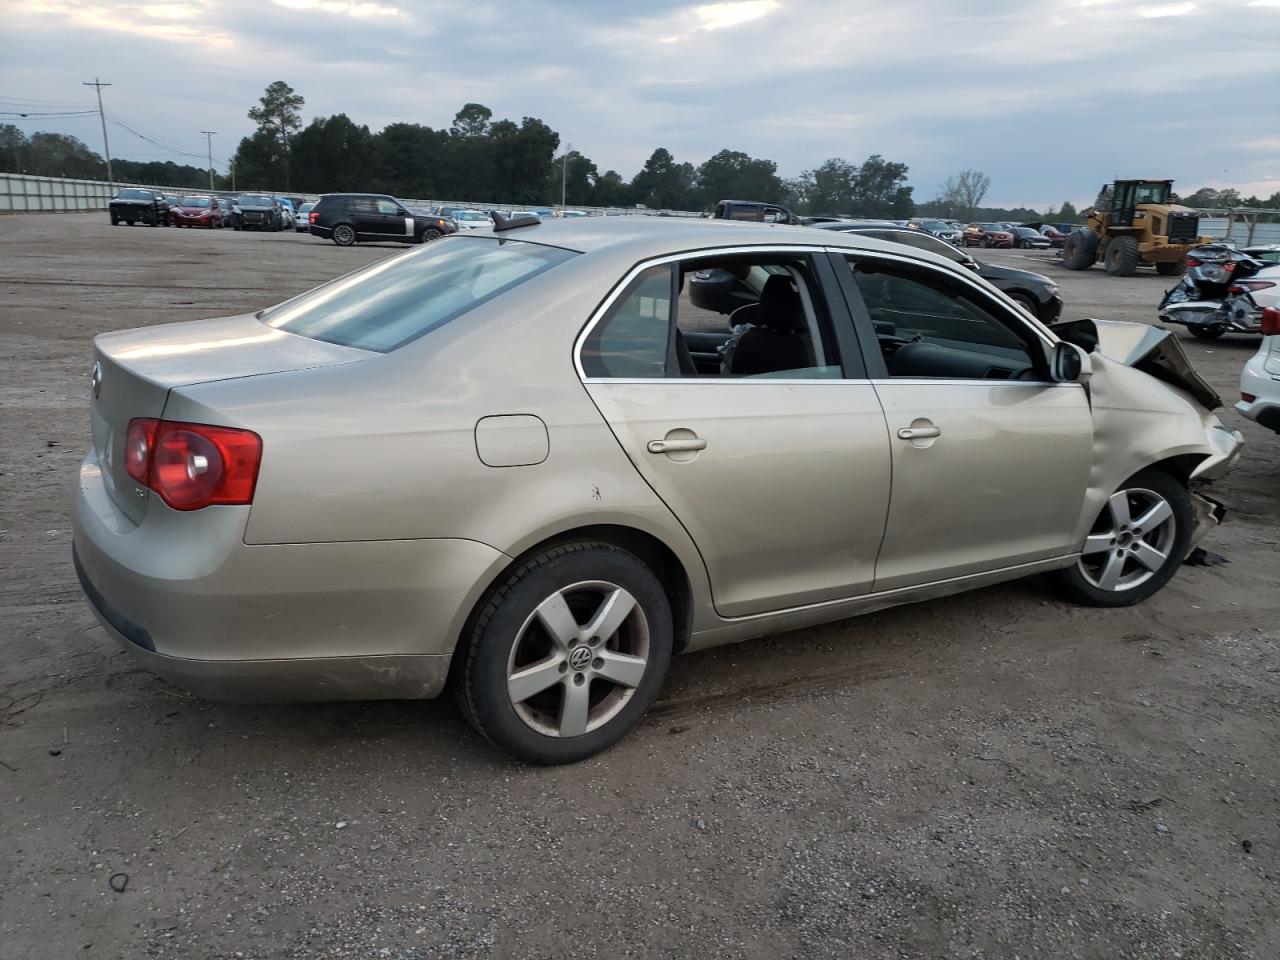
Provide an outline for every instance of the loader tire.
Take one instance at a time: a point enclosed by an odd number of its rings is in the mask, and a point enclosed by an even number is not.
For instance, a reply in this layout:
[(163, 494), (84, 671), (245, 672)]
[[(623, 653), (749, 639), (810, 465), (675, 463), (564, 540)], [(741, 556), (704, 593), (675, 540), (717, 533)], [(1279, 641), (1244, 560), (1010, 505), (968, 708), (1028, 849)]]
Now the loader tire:
[(1090, 268), (1096, 260), (1099, 241), (1095, 234), (1087, 230), (1075, 230), (1066, 239), (1063, 250), (1063, 264), (1067, 269), (1080, 271)]
[(1138, 244), (1136, 238), (1129, 236), (1116, 236), (1111, 238), (1106, 247), (1104, 255), (1104, 263), (1107, 273), (1113, 276), (1125, 277), (1134, 275), (1140, 262)]

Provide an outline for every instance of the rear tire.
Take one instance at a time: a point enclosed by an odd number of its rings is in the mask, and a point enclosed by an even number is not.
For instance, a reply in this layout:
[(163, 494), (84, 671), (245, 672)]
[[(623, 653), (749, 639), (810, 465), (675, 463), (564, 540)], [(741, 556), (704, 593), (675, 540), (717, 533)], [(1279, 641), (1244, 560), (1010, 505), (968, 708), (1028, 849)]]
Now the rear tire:
[(1195, 338), (1203, 340), (1215, 340), (1222, 336), (1225, 331), (1220, 327), (1215, 327), (1196, 325), (1188, 325), (1188, 329)]
[(1060, 592), (1070, 601), (1091, 606), (1114, 607), (1132, 605), (1151, 597), (1172, 578), (1189, 551), (1194, 521), (1190, 496), (1185, 486), (1171, 475), (1155, 468), (1137, 473), (1107, 500), (1087, 539), (1081, 557), (1071, 566), (1052, 575)]
[(1107, 245), (1104, 255), (1104, 263), (1107, 273), (1113, 276), (1122, 277), (1135, 275), (1140, 259), (1137, 239), (1130, 236), (1116, 236), (1111, 238)]
[(418, 243), (423, 244), (427, 243), (438, 238), (443, 234), (437, 228), (427, 228), (418, 236)]
[(488, 742), (521, 760), (541, 764), (575, 763), (607, 748), (627, 733), (651, 706), (665, 678), (673, 650), (673, 622), (665, 590), (656, 575), (634, 555), (606, 542), (580, 541), (555, 546), (524, 561), (485, 600), (467, 638), (455, 653), (454, 693), (467, 720)]
[(1176, 262), (1157, 262), (1155, 266), (1157, 273), (1162, 276), (1179, 276), (1183, 274), (1185, 270), (1185, 266), (1183, 262), (1180, 261)]
[(1084, 230), (1078, 230), (1073, 232), (1064, 240), (1063, 253), (1063, 265), (1068, 269), (1078, 271), (1088, 269), (1096, 262), (1097, 252), (1099, 244), (1098, 237), (1090, 231)]
[(356, 233), (351, 225), (345, 223), (341, 223), (334, 226), (332, 230), (331, 238), (336, 245), (343, 246), (350, 246), (355, 244), (356, 240)]

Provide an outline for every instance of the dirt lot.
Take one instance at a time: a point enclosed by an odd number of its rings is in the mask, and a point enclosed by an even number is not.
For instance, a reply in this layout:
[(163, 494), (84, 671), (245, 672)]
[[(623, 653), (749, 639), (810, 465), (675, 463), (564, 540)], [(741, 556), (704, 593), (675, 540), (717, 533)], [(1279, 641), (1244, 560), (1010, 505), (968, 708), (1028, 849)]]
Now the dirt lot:
[[(86, 397), (91, 335), (100, 331), (238, 312), (271, 303), (393, 249), (343, 249), (305, 236), (110, 227), (104, 215), (0, 217), (0, 893), (0, 957), (381, 958), (705, 957), (1006, 958), (1273, 958), (1280, 954), (1280, 671), (1276, 581), (1280, 439), (1225, 411), (1251, 442), (1240, 466), (1215, 491), (1232, 515), (1205, 543), (1230, 565), (1186, 568), (1153, 602), (1112, 613), (1062, 605), (1035, 580), (677, 660), (658, 710), (609, 754), (573, 768), (527, 770), (492, 754), (467, 729), (449, 702), (250, 707), (205, 703), (138, 671), (95, 624), (71, 573), (67, 491), (87, 439)], [(990, 258), (1051, 273), (1063, 286), (1068, 315), (1150, 321), (1166, 279), (1077, 274), (1012, 253)], [(1249, 339), (1186, 346), (1223, 397), (1234, 398)]]

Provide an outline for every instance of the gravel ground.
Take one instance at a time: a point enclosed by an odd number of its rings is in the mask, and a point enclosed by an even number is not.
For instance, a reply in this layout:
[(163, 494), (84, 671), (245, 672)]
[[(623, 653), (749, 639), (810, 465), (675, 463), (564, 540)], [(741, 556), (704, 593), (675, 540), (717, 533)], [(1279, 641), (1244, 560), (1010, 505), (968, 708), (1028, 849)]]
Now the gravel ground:
[[(661, 703), (638, 729), (610, 753), (569, 769), (522, 769), (491, 753), (467, 729), (449, 702), (246, 707), (200, 701), (137, 670), (94, 623), (69, 566), (68, 484), (88, 440), (85, 394), (93, 333), (258, 308), (394, 249), (341, 249), (306, 236), (109, 227), (104, 214), (0, 217), (0, 843), (0, 958), (132, 957), (245, 958), (855, 957), (860, 958), (1259, 958), (1280, 956), (1280, 754), (1276, 750), (1280, 695), (1275, 577), (1280, 439), (1225, 411), (1251, 444), (1236, 471), (1215, 489), (1231, 516), (1205, 543), (1230, 565), (1187, 568), (1155, 599), (1137, 608), (1106, 612), (1063, 605), (1035, 579), (676, 660)], [(993, 252), (990, 260), (1046, 271), (1062, 284), (1068, 315), (1150, 321), (1167, 279), (1067, 273), (1041, 256)], [(1253, 341), (1230, 337), (1209, 345), (1184, 340), (1198, 368), (1230, 399)]]

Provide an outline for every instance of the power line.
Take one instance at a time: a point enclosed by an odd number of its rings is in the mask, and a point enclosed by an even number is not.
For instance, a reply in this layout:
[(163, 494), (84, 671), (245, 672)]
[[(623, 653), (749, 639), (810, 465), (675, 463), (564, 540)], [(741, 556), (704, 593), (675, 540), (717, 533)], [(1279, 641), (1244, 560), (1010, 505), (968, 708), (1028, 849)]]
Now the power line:
[(11, 97), (0, 95), (0, 102), (11, 104), (27, 104), (36, 106), (53, 107), (70, 107), (91, 108), (93, 105), (82, 102), (47, 100), (34, 99), (18, 97)]
[(110, 122), (116, 125), (145, 141), (177, 155), (195, 159), (203, 159), (202, 155), (188, 151), (182, 149), (148, 135), (140, 131), (112, 114), (109, 118)]
[(0, 111), (0, 116), (8, 116), (28, 118), (67, 117), (80, 117), (96, 115), (98, 110), (85, 110), (83, 111), (57, 112), (5, 111)]
[(112, 84), (100, 82), (96, 76), (93, 82), (82, 82), (86, 86), (93, 86), (97, 95), (98, 111), (101, 123), (107, 167), (109, 188), (113, 188), (114, 181), (107, 132), (105, 114), (103, 110), (101, 89), (105, 86), (109, 86)]

